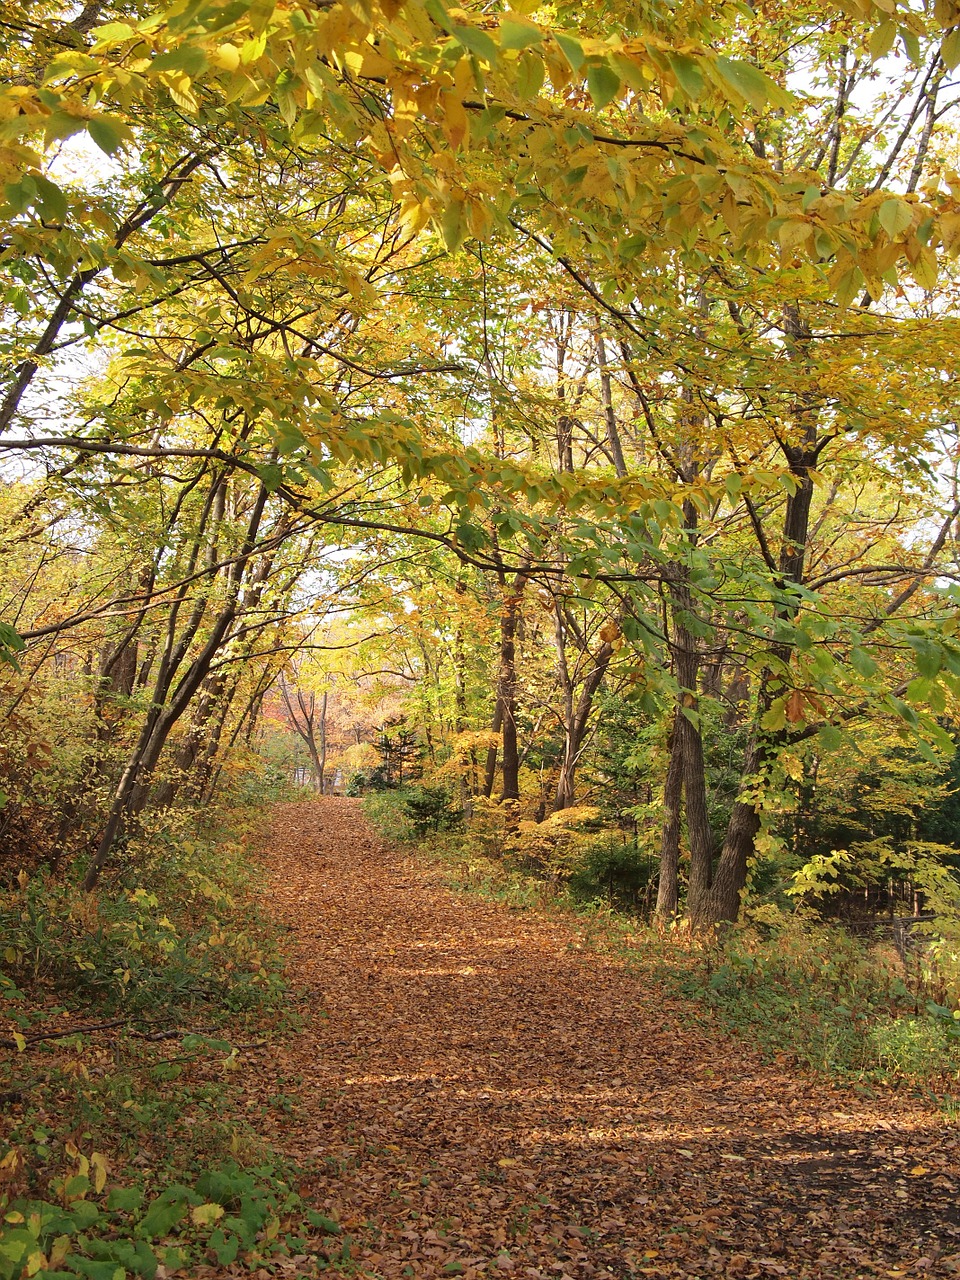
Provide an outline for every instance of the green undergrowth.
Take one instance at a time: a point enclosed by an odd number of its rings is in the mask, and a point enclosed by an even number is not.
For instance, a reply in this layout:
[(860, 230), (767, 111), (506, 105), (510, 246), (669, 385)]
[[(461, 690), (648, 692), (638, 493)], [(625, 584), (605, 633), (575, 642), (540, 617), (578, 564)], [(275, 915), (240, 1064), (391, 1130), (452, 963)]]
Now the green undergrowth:
[[(566, 916), (576, 927), (575, 949), (612, 952), (659, 983), (695, 1025), (709, 1024), (739, 1036), (771, 1058), (794, 1062), (840, 1081), (915, 1089), (937, 1098), (952, 1112), (960, 1091), (960, 1022), (932, 976), (918, 963), (906, 970), (891, 947), (855, 938), (838, 926), (826, 926), (768, 905), (747, 912), (745, 922), (723, 938), (693, 939), (687, 930), (647, 923), (601, 896), (586, 900), (576, 882), (545, 876), (507, 856), (491, 856), (468, 835), (437, 835), (418, 844), (418, 849), (443, 866), (448, 883), (455, 889), (506, 903), (510, 908), (544, 910)], [(369, 814), (374, 822), (385, 803), (381, 798)]]
[[(250, 851), (259, 833), (242, 812), (216, 814), (202, 826), (174, 813), (162, 832), (146, 832), (93, 895), (79, 890), (80, 867), (54, 876), (41, 869), (0, 889), (0, 992), (5, 1014), (0, 1077), (0, 1280), (81, 1276), (101, 1280), (193, 1274), (198, 1265), (255, 1267), (296, 1258), (296, 1273), (307, 1277), (326, 1267), (337, 1225), (305, 1208), (295, 1189), (302, 1172), (280, 1158), (253, 1123), (247, 1097), (272, 1042), (298, 1022), (283, 980), (281, 937), (262, 917), (254, 900)], [(293, 1103), (289, 1095), (260, 1090), (269, 1119), (282, 1124)]]
[(705, 1007), (716, 1024), (751, 1041), (770, 1057), (786, 1057), (814, 1070), (841, 1079), (925, 1088), (946, 1099), (956, 1092), (960, 1069), (960, 1041), (951, 1011), (932, 1001), (923, 974), (906, 972), (892, 948), (853, 937), (841, 929), (771, 910), (759, 912), (725, 939), (699, 945), (689, 939), (660, 946), (656, 953), (656, 974), (671, 993)]

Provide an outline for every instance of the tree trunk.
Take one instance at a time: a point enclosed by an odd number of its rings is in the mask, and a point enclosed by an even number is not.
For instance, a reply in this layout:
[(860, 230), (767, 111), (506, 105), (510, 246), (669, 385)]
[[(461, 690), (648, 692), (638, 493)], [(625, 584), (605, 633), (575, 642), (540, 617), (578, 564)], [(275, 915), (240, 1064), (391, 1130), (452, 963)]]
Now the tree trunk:
[[(152, 703), (139, 738), (117, 787), (98, 847), (88, 866), (83, 886), (87, 892), (93, 889), (126, 822), (141, 812), (147, 803), (151, 776), (173, 726), (185, 712), (210, 671), (211, 664), (225, 642), (240, 609), (240, 587), (252, 555), (268, 495), (265, 486), (261, 484), (253, 504), (241, 550), (228, 571), (229, 589), (225, 603), (212, 625), (207, 639), (174, 688), (174, 680), (201, 625), (208, 602), (207, 593), (201, 592), (180, 635), (176, 636), (177, 605), (172, 609), (168, 623), (166, 649), (159, 665)], [(210, 495), (205, 514), (215, 509), (218, 514), (208, 538), (206, 558), (211, 573), (210, 584), (215, 575), (216, 541), (223, 504), (223, 484), (216, 480)]]
[(516, 719), (517, 701), (516, 642), (518, 614), (521, 596), (516, 592), (507, 598), (501, 618), (500, 667), (500, 696), (502, 707), (502, 779), (501, 801), (519, 800), (519, 749)]
[[(801, 443), (781, 445), (795, 485), (786, 502), (778, 563), (779, 585), (785, 594), (773, 611), (777, 619), (793, 619), (799, 609), (799, 599), (790, 593), (789, 587), (803, 585), (810, 532), (810, 516), (813, 493), (811, 473), (818, 460), (818, 432), (813, 408), (801, 400), (797, 407), (797, 420), (805, 423)], [(695, 924), (701, 928), (737, 920), (742, 890), (746, 884), (761, 822), (760, 806), (756, 799), (741, 798), (734, 805), (710, 892), (697, 905)], [(777, 695), (771, 688), (772, 679), (768, 671), (762, 676), (752, 733), (741, 776), (741, 794), (772, 756), (784, 734), (764, 731), (761, 720)], [(802, 358), (803, 348), (810, 335), (794, 306), (786, 308), (784, 330), (795, 358)], [(789, 664), (792, 651), (790, 644), (773, 643), (768, 652), (781, 664)]]
[[(595, 698), (605, 676), (615, 650), (614, 645), (605, 640), (594, 657), (592, 654), (593, 666), (584, 681), (580, 694), (572, 711), (568, 711), (568, 719), (564, 727), (564, 751), (554, 805), (554, 812), (573, 806), (575, 802), (575, 774), (587, 733)], [(573, 687), (571, 682), (570, 691), (572, 696)]]
[[(485, 767), (483, 794), (488, 800), (492, 797), (496, 774), (498, 755), (498, 745), (494, 744), (488, 748)], [(499, 735), (502, 729), (503, 717), (503, 707), (498, 684), (497, 699), (491, 724), (491, 732)]]
[(683, 776), (683, 751), (675, 720), (669, 746), (669, 762), (664, 788), (664, 819), (661, 833), (660, 866), (656, 914), (669, 918), (676, 916), (679, 908), (679, 865)]
[[(688, 881), (688, 911), (696, 916), (711, 885), (713, 873), (714, 843), (708, 815), (705, 760), (699, 717), (699, 694), (698, 689), (700, 657), (695, 637), (688, 628), (685, 619), (695, 611), (686, 565), (676, 563), (668, 567), (669, 590), (674, 620), (673, 657), (679, 692), (672, 737), (673, 741), (670, 766), (674, 768), (674, 756), (679, 755), (690, 855), (690, 869)], [(672, 848), (672, 837), (668, 837), (667, 829), (674, 819), (668, 811), (665, 815), (661, 847)], [(695, 529), (696, 513), (690, 509), (686, 514), (688, 528)]]

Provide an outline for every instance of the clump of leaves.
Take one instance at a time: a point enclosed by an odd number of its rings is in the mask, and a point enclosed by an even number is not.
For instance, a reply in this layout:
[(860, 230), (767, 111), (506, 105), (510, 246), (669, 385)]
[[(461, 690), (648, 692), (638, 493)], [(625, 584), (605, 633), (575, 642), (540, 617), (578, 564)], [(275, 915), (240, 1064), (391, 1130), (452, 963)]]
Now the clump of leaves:
[[(0, 1280), (19, 1280), (39, 1274), (47, 1280), (66, 1280), (75, 1276), (111, 1279), (119, 1272), (154, 1280), (160, 1268), (182, 1270), (201, 1260), (228, 1266), (239, 1259), (250, 1266), (269, 1258), (297, 1256), (302, 1262), (315, 1255), (318, 1234), (338, 1234), (338, 1224), (305, 1208), (286, 1182), (269, 1166), (248, 1171), (231, 1164), (203, 1173), (192, 1186), (174, 1182), (149, 1199), (137, 1185), (108, 1185), (108, 1162), (99, 1152), (86, 1157), (70, 1144), (66, 1150), (76, 1163), (75, 1171), (59, 1181), (56, 1201), (0, 1196)], [(16, 1167), (17, 1150), (7, 1151), (0, 1168)], [(299, 1233), (306, 1226), (312, 1241)]]

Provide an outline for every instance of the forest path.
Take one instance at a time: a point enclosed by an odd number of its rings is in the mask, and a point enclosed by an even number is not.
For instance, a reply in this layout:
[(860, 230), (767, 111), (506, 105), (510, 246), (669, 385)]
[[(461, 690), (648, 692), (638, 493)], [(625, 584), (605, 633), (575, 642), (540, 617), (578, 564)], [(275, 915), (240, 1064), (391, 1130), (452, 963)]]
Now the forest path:
[[(338, 1219), (348, 1239), (344, 1273), (384, 1278), (462, 1276), (589, 1277), (841, 1277), (960, 1274), (958, 1134), (937, 1114), (898, 1094), (867, 1100), (761, 1060), (705, 1024), (701, 1032), (651, 983), (606, 955), (577, 951), (575, 924), (448, 891), (435, 869), (385, 845), (370, 829), (356, 800), (332, 798), (279, 806), (268, 851), (270, 908), (292, 930), (291, 979), (301, 998), (305, 1030), (279, 1049), (272, 1078), (251, 1084), (250, 1104), (262, 1107), (275, 1143), (313, 1170), (303, 1192), (317, 1209)], [(298, 1096), (292, 1116), (284, 1115), (274, 1095), (287, 1091)]]

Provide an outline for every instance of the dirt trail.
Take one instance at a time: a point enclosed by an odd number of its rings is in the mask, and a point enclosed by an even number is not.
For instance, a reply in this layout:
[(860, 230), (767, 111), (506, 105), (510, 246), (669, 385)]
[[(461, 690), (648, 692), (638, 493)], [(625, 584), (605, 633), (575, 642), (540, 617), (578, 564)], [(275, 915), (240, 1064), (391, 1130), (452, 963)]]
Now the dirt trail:
[[(707, 1027), (698, 1035), (654, 986), (602, 955), (578, 952), (574, 925), (448, 892), (435, 871), (385, 846), (369, 828), (356, 801), (331, 799), (279, 807), (269, 854), (272, 908), (293, 931), (292, 977), (301, 994), (306, 1029), (283, 1052), (260, 1098), (280, 1146), (315, 1170), (304, 1193), (345, 1228), (355, 1274), (380, 1277), (503, 1276), (857, 1277), (960, 1274), (958, 1134), (940, 1116), (897, 1094), (866, 1101), (761, 1061)], [(270, 1090), (298, 1095), (292, 1117), (284, 1116)]]

